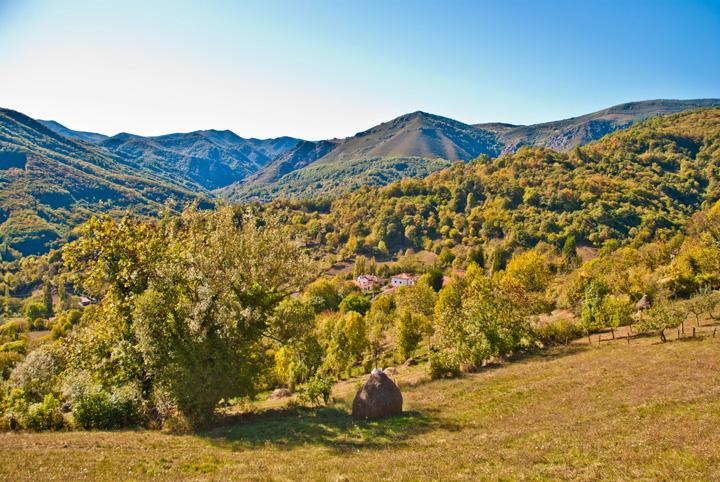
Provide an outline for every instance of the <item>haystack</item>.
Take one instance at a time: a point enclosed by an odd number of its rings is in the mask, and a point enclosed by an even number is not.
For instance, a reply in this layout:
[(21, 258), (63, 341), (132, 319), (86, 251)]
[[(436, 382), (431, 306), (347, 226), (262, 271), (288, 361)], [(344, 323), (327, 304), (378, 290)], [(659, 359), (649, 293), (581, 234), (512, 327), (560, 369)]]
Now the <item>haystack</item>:
[(388, 417), (402, 413), (403, 397), (397, 385), (380, 369), (374, 369), (368, 380), (357, 393), (353, 402), (352, 411), (352, 416), (357, 419), (368, 420), (373, 420)]

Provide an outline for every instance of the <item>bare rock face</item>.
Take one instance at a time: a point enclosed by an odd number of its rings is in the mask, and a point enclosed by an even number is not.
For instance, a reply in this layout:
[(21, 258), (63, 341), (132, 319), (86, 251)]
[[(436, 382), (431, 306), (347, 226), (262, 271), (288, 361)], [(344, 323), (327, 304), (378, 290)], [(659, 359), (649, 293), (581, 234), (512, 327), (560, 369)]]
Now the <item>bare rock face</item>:
[(402, 413), (403, 397), (397, 385), (381, 370), (375, 368), (367, 381), (357, 393), (353, 402), (352, 411), (352, 416), (357, 419), (366, 420), (373, 420), (388, 417)]

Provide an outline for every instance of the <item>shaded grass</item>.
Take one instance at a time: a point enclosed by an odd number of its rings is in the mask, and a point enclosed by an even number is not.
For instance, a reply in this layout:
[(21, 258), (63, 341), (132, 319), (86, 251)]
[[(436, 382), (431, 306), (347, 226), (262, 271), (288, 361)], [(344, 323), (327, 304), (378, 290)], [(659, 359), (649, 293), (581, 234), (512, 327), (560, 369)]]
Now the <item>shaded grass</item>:
[(406, 414), (401, 417), (370, 423), (356, 423), (348, 416), (348, 405), (358, 381), (343, 381), (334, 392), (336, 403), (322, 409), (277, 408), (260, 413), (228, 418), (225, 425), (203, 434), (176, 436), (147, 431), (0, 434), (0, 479), (17, 480), (120, 480), (501, 480), (720, 480), (720, 339), (709, 338), (659, 344), (655, 338), (633, 340), (631, 346), (621, 341), (591, 347), (574, 345), (525, 356), (510, 363), (452, 380), (428, 381), (423, 367), (402, 368), (397, 378), (404, 391)]
[(347, 411), (334, 407), (325, 407), (317, 409), (295, 408), (268, 411), (246, 418), (244, 422), (231, 424), (200, 435), (219, 447), (236, 451), (261, 446), (271, 445), (275, 447), (288, 450), (298, 446), (309, 445), (321, 446), (340, 451), (386, 448), (406, 443), (408, 439), (430, 430), (456, 428), (444, 422), (433, 420), (429, 410), (424, 414), (416, 411), (406, 411), (400, 416), (385, 420), (368, 422), (352, 420)]

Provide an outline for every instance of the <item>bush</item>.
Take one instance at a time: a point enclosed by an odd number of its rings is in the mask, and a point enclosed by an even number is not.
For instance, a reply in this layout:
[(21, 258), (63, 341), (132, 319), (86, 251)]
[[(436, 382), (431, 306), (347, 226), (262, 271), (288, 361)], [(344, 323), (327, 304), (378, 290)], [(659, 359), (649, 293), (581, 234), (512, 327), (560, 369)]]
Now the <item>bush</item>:
[(27, 411), (28, 404), (25, 393), (22, 389), (8, 387), (4, 385), (0, 400), (0, 412), (3, 416), (0, 419), (0, 430), (17, 430), (22, 428), (22, 417)]
[(455, 377), (460, 375), (460, 366), (455, 356), (449, 353), (441, 351), (431, 351), (429, 358), (429, 364), (430, 374), (432, 379), (447, 378)]
[(23, 355), (17, 352), (12, 351), (6, 352), (0, 351), (0, 378), (7, 379), (11, 372), (14, 367), (23, 359)]
[(54, 430), (60, 430), (64, 428), (65, 424), (65, 420), (60, 410), (60, 402), (51, 394), (47, 394), (42, 402), (33, 404), (28, 407), (27, 412), (23, 418), (23, 424), (25, 428), (35, 431)]
[(136, 425), (140, 422), (142, 402), (140, 396), (133, 387), (123, 387), (116, 389), (110, 393), (98, 387), (94, 387), (87, 392), (80, 394), (73, 406), (73, 417), (76, 425), (84, 429), (108, 429), (121, 428)]
[(326, 404), (329, 402), (334, 380), (330, 377), (325, 376), (325, 377), (316, 375), (309, 380), (302, 388), (300, 394), (301, 400), (307, 403), (310, 403), (316, 406), (321, 406), (321, 401)]
[(585, 330), (582, 324), (570, 319), (561, 319), (533, 329), (535, 337), (545, 345), (551, 345), (566, 344), (571, 340), (579, 338), (585, 334)]
[(50, 392), (56, 380), (57, 375), (62, 371), (64, 365), (62, 359), (53, 350), (52, 346), (45, 345), (31, 352), (25, 359), (14, 368), (10, 375), (9, 379), (10, 385), (24, 390), (30, 400), (38, 401), (43, 400), (44, 396)]

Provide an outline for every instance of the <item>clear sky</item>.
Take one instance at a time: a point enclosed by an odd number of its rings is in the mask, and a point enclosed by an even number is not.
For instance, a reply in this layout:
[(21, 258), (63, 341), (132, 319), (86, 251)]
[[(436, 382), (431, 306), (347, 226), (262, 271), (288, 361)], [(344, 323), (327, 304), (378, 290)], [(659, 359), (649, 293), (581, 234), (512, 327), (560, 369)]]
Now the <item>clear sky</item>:
[(123, 131), (149, 135), (209, 128), (230, 129), (245, 137), (295, 136), (312, 139), (348, 136), (406, 112), (422, 110), (471, 123), (493, 121), (532, 123), (570, 117), (628, 101), (645, 99), (720, 97), (720, 0), (530, 1), (501, 0), (441, 1), (403, 0), (207, 1), (0, 0), (0, 106), (12, 108), (37, 118), (54, 119), (72, 128), (112, 134)]

